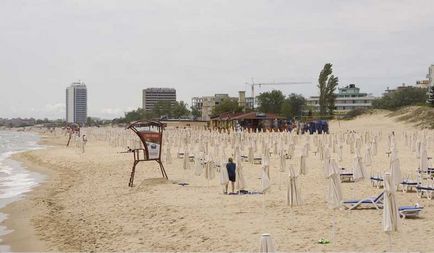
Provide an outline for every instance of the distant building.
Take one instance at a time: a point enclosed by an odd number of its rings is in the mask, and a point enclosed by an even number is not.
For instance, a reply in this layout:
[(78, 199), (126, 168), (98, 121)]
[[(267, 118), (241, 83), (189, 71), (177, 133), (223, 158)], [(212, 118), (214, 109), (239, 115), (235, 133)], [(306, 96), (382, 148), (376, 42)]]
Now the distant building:
[(426, 77), (427, 79), (428, 77), (428, 80), (429, 86), (433, 87), (434, 85), (434, 64), (432, 64), (429, 68), (428, 73)]
[(81, 125), (85, 124), (87, 119), (87, 89), (85, 84), (81, 81), (77, 82), (73, 82), (66, 90), (66, 121), (70, 123), (77, 123)]
[(245, 91), (239, 91), (239, 97), (231, 97), (227, 94), (215, 94), (214, 96), (192, 97), (192, 106), (202, 112), (202, 120), (209, 121), (211, 118), (213, 109), (218, 105), (225, 99), (230, 99), (234, 101), (237, 101), (240, 106), (244, 108), (253, 108), (253, 98), (245, 97)]
[(176, 101), (176, 90), (172, 88), (146, 88), (148, 89), (143, 89), (142, 104), (142, 108), (147, 111), (153, 111), (153, 110), (155, 106), (158, 102), (168, 102), (174, 104)]
[[(339, 89), (336, 95), (335, 108), (335, 114), (341, 114), (356, 109), (369, 109), (372, 105), (372, 101), (376, 99), (375, 97), (369, 94), (365, 93), (361, 93), (359, 89), (355, 84), (351, 84), (347, 86)], [(307, 104), (314, 107), (316, 111), (319, 111), (319, 96), (313, 96), (307, 99)]]

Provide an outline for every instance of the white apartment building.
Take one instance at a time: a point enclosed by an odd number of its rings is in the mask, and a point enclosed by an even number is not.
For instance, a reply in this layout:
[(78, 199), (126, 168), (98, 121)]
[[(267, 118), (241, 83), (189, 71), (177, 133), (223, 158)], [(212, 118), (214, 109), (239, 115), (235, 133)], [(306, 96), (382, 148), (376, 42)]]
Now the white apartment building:
[[(341, 114), (356, 109), (367, 109), (372, 107), (372, 101), (377, 98), (369, 94), (365, 93), (361, 93), (359, 88), (354, 84), (351, 84), (347, 86), (339, 89), (336, 95), (335, 108), (335, 114)], [(319, 96), (313, 96), (307, 99), (307, 104), (314, 107), (316, 111), (319, 111)]]

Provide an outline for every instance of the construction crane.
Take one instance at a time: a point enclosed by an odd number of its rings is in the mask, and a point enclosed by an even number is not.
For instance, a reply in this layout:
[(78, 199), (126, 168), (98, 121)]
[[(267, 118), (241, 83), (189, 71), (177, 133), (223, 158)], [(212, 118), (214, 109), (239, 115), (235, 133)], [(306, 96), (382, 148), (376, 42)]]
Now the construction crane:
[(253, 107), (255, 107), (255, 86), (259, 86), (260, 87), (264, 85), (296, 85), (307, 84), (311, 84), (311, 82), (280, 82), (262, 83), (255, 83), (252, 79), (252, 83), (246, 83), (246, 85), (250, 85), (251, 86), (251, 90), (253, 101)]

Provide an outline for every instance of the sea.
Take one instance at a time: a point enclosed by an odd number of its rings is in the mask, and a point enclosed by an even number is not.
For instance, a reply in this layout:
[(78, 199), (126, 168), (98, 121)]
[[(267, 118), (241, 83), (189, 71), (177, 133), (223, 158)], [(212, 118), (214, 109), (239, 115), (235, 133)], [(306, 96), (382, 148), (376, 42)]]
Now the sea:
[(20, 162), (12, 160), (11, 157), (13, 154), (30, 150), (42, 149), (44, 147), (38, 144), (40, 138), (37, 134), (26, 132), (0, 131), (0, 248), (0, 252), (4, 252), (9, 251), (9, 247), (1, 242), (1, 237), (13, 231), (12, 230), (4, 226), (4, 222), (7, 218), (6, 214), (1, 212), (1, 208), (3, 208), (7, 205), (22, 198), (36, 186), (44, 181), (44, 175), (27, 170)]

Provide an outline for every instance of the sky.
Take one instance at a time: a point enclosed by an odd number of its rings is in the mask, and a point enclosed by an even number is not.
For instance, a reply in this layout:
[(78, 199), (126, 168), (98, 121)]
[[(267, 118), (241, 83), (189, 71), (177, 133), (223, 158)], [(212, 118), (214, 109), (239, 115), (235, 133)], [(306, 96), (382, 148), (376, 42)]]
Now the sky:
[(107, 119), (122, 116), (124, 112), (141, 107), (142, 89), (150, 87), (168, 87), (177, 89), (177, 99), (191, 104), (191, 97), (227, 93), (236, 97), (239, 90), (251, 91), (245, 82), (311, 82), (311, 84), (256, 88), (256, 94), (279, 88), (284, 94), (297, 93), (306, 96), (317, 95), (318, 75), (325, 63), (333, 63), (333, 73), (339, 77), (340, 88), (354, 82), (361, 90), (379, 96), (388, 87), (395, 87), (403, 83), (414, 84), (416, 80), (425, 80), (429, 65), (434, 64), (434, 14), (434, 0), (344, 0), (340, 1), (324, 0), (226, 0), (166, 0), (124, 0), (76, 1), (50, 0), (0, 0), (0, 118), (21, 117), (48, 118), (52, 119), (65, 118), (65, 90), (72, 82), (82, 80), (88, 87), (88, 115)]

